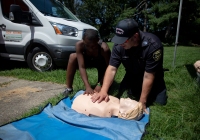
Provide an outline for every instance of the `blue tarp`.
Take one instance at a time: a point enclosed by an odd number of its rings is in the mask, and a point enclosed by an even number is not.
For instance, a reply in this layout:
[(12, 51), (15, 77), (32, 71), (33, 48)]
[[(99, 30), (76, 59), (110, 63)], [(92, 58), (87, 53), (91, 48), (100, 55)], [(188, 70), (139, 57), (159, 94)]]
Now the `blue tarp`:
[(71, 110), (71, 105), (73, 101), (78, 95), (83, 93), (83, 91), (79, 91), (74, 97), (73, 99), (65, 98), (59, 102), (55, 107), (49, 104), (43, 109), (41, 113), (22, 119), (0, 127), (0, 139), (7, 140), (67, 140), (84, 140), (86, 139), (105, 140), (109, 139), (114, 140), (140, 140), (145, 131), (145, 127), (149, 120), (149, 115), (145, 114), (144, 115), (141, 120), (137, 121), (131, 120), (126, 120), (118, 118), (109, 118), (93, 117), (89, 117), (83, 114), (78, 113), (72, 109)]

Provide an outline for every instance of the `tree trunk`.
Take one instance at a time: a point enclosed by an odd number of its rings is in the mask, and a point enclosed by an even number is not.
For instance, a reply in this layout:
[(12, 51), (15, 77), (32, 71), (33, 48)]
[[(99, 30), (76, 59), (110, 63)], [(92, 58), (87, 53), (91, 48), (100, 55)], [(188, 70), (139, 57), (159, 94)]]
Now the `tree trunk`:
[(170, 23), (167, 27), (165, 35), (165, 39), (167, 39), (169, 37), (171, 30), (171, 25)]
[[(147, 31), (146, 27), (147, 29), (147, 16), (145, 12), (144, 25), (143, 31), (146, 32)], [(145, 3), (145, 9), (143, 10), (147, 11), (147, 0)]]

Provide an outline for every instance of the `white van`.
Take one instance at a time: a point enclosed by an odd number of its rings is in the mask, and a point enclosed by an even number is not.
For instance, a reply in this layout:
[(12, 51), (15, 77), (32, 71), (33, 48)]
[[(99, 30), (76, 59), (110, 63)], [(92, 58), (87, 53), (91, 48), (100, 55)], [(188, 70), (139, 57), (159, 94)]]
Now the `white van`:
[(54, 66), (66, 66), (67, 64), (70, 53), (75, 52), (75, 43), (82, 39), (84, 29), (97, 29), (90, 25), (86, 24), (82, 22), (74, 15), (62, 4), (56, 0), (0, 0), (0, 57), (7, 58), (11, 60), (26, 61), (31, 69), (38, 71), (45, 71), (50, 70), (54, 68)]

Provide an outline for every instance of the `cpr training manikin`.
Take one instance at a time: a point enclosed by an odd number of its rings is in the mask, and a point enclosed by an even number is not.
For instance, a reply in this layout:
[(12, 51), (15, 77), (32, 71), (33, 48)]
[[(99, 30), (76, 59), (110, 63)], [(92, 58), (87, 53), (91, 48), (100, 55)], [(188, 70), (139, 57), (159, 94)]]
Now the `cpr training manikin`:
[(136, 101), (129, 98), (121, 98), (119, 99), (113, 96), (109, 96), (109, 99), (111, 99), (107, 102), (103, 101), (100, 103), (97, 102), (93, 103), (91, 99), (92, 96), (90, 95), (85, 95), (81, 94), (75, 98), (72, 105), (72, 109), (73, 109), (78, 112), (84, 114), (88, 116), (109, 117), (116, 116), (119, 118), (130, 120), (139, 120), (143, 115), (142, 103)]

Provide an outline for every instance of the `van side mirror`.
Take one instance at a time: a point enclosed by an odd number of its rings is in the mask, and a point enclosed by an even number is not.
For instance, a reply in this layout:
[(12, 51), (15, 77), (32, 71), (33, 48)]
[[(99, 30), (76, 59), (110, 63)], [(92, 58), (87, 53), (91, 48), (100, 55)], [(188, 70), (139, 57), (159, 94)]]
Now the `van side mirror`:
[(9, 21), (10, 20), (14, 22), (17, 23), (31, 24), (32, 22), (32, 17), (30, 12), (22, 11), (19, 5), (12, 4), (13, 5), (10, 5)]

